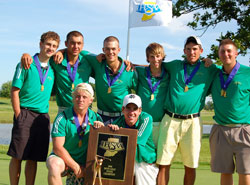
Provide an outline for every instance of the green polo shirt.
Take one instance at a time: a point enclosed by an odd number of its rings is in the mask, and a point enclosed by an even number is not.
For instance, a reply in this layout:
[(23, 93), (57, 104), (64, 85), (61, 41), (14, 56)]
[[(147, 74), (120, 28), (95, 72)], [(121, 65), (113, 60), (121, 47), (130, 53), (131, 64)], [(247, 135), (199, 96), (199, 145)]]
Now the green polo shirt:
[(168, 110), (171, 112), (184, 115), (196, 113), (200, 112), (203, 108), (205, 103), (205, 99), (207, 95), (210, 86), (217, 70), (217, 68), (214, 64), (209, 67), (205, 67), (204, 62), (198, 61), (195, 65), (187, 64), (187, 72), (189, 76), (195, 67), (196, 67), (197, 63), (201, 62), (199, 69), (192, 79), (188, 86), (189, 91), (184, 92), (185, 85), (184, 74), (184, 64), (185, 60), (176, 60), (167, 63), (163, 63), (163, 65), (169, 74), (170, 78), (169, 88), (164, 105), (164, 109)]
[[(136, 159), (136, 160), (138, 163), (143, 162), (150, 163), (155, 163), (156, 159), (156, 148), (153, 142), (152, 137), (152, 131), (153, 127), (152, 122), (152, 116), (145, 112), (141, 112), (140, 116), (139, 116), (138, 120), (132, 129), (137, 129), (138, 131), (137, 140)], [(117, 125), (120, 127), (127, 128), (125, 120), (124, 115), (114, 121), (112, 124)]]
[(111, 80), (113, 80), (114, 76), (112, 72), (108, 66), (106, 61), (98, 62), (95, 56), (89, 55), (85, 56), (88, 60), (90, 65), (91, 65), (94, 72), (95, 84), (95, 88), (97, 99), (97, 107), (102, 110), (108, 112), (121, 112), (123, 99), (125, 96), (131, 93), (131, 89), (135, 89), (135, 87), (137, 79), (134, 72), (130, 70), (131, 71), (126, 71), (126, 66), (122, 59), (120, 57), (119, 59), (122, 64), (120, 68), (118, 74), (121, 70), (122, 66), (125, 66), (124, 70), (121, 75), (111, 87), (112, 91), (111, 93), (108, 93), (108, 84), (107, 77), (105, 71), (105, 67), (108, 67), (108, 73), (110, 77)]
[[(138, 66), (137, 68), (136, 66), (136, 71), (138, 75), (138, 82), (136, 94), (139, 95), (142, 101), (142, 109), (145, 113), (146, 112), (152, 116), (154, 122), (160, 122), (162, 119), (164, 115), (164, 103), (168, 87), (169, 80), (168, 75), (166, 71), (164, 76), (161, 80), (160, 84), (159, 84), (154, 92), (154, 98), (155, 99), (151, 100), (151, 96), (152, 92), (149, 85), (147, 81), (147, 68)], [(150, 73), (151, 78), (151, 82), (153, 86), (160, 80), (160, 77), (153, 77)], [(164, 73), (163, 72), (164, 68), (162, 71), (162, 75)]]
[[(73, 107), (70, 107), (63, 112), (57, 115), (57, 116), (53, 124), (53, 127), (51, 133), (52, 138), (57, 137), (65, 137), (65, 139), (64, 148), (68, 151), (70, 155), (77, 163), (81, 165), (85, 165), (86, 161), (88, 144), (90, 125), (87, 125), (87, 127), (84, 135), (82, 139), (82, 145), (83, 146), (79, 147), (79, 137), (77, 133), (77, 128), (74, 121), (73, 111)], [(88, 120), (91, 125), (94, 125), (94, 121), (102, 121), (101, 117), (96, 113), (90, 109), (88, 109), (89, 116)]]
[[(50, 63), (55, 72), (55, 88), (54, 90), (56, 94), (56, 101), (58, 106), (64, 107), (68, 107), (72, 106), (72, 83), (73, 83), (70, 78), (67, 71), (67, 64), (66, 53), (67, 53), (65, 50), (64, 54), (64, 58), (61, 64), (55, 64), (54, 61)], [(85, 55), (89, 54), (88, 53), (87, 51), (82, 51), (80, 55), (79, 56), (79, 64), (77, 70), (77, 71), (74, 82), (74, 87), (75, 87), (80, 83), (88, 83), (92, 70), (85, 58)], [(71, 73), (73, 70), (73, 66), (71, 66)]]
[[(51, 94), (52, 89), (54, 82), (54, 73), (51, 67), (48, 62), (49, 69), (48, 70), (47, 76), (44, 83), (44, 89), (45, 90), (41, 91), (41, 84), (38, 70), (35, 63), (33, 58), (33, 62), (30, 66), (30, 69), (27, 70), (22, 67), (21, 68), (21, 63), (18, 63), (13, 79), (12, 84), (13, 87), (16, 87), (20, 89), (19, 95), (20, 101), (20, 106), (23, 107), (27, 108), (32, 111), (39, 113), (48, 113), (49, 107), (49, 101)], [(42, 69), (43, 74), (45, 74), (46, 70)]]
[[(211, 89), (213, 101), (214, 101), (214, 106), (215, 114), (214, 119), (217, 123), (222, 125), (227, 124), (250, 124), (250, 72), (250, 68), (241, 64), (238, 71), (229, 85), (226, 91), (226, 97), (221, 96), (221, 86), (219, 74), (219, 69), (217, 73)], [(228, 76), (227, 74), (223, 72), (223, 76), (225, 81), (227, 80)]]

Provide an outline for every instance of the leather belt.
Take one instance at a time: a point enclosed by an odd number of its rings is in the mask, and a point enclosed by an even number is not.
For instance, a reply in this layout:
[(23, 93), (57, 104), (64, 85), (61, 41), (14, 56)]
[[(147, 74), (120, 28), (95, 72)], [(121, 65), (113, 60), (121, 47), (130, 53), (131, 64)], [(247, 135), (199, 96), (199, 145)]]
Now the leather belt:
[(197, 113), (185, 115), (176, 114), (168, 111), (169, 110), (165, 110), (165, 113), (169, 115), (170, 117), (178, 119), (189, 119), (197, 117), (201, 116), (200, 115), (200, 113)]

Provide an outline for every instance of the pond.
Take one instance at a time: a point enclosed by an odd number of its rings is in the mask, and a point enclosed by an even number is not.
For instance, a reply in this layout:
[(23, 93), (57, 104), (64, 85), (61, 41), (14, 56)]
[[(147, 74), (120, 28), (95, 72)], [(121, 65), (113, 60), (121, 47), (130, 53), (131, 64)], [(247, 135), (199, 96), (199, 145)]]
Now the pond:
[[(6, 145), (10, 144), (11, 134), (12, 124), (0, 124), (0, 144), (2, 144)], [(212, 125), (203, 125), (203, 133), (205, 134), (209, 134), (211, 129)]]

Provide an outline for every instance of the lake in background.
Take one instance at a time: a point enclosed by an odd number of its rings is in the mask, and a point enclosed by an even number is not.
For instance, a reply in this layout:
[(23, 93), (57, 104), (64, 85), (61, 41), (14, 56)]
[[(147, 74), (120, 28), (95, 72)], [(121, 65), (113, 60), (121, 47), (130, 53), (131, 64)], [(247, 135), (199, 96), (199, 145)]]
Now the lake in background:
[[(0, 144), (8, 145), (10, 144), (11, 134), (12, 124), (0, 124)], [(203, 125), (203, 133), (205, 134), (209, 134), (211, 129), (212, 125)]]

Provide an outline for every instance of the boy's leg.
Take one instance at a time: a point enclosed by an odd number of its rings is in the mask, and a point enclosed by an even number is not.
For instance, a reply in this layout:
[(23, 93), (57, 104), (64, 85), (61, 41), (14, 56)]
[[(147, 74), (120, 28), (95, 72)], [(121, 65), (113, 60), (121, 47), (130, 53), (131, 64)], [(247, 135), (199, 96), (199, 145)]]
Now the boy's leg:
[(26, 185), (33, 185), (35, 184), (35, 180), (37, 169), (37, 161), (29, 160), (27, 160), (26, 163), (25, 169)]
[(9, 168), (9, 172), (10, 184), (13, 185), (18, 185), (21, 172), (21, 163), (22, 161), (12, 157), (10, 161)]

